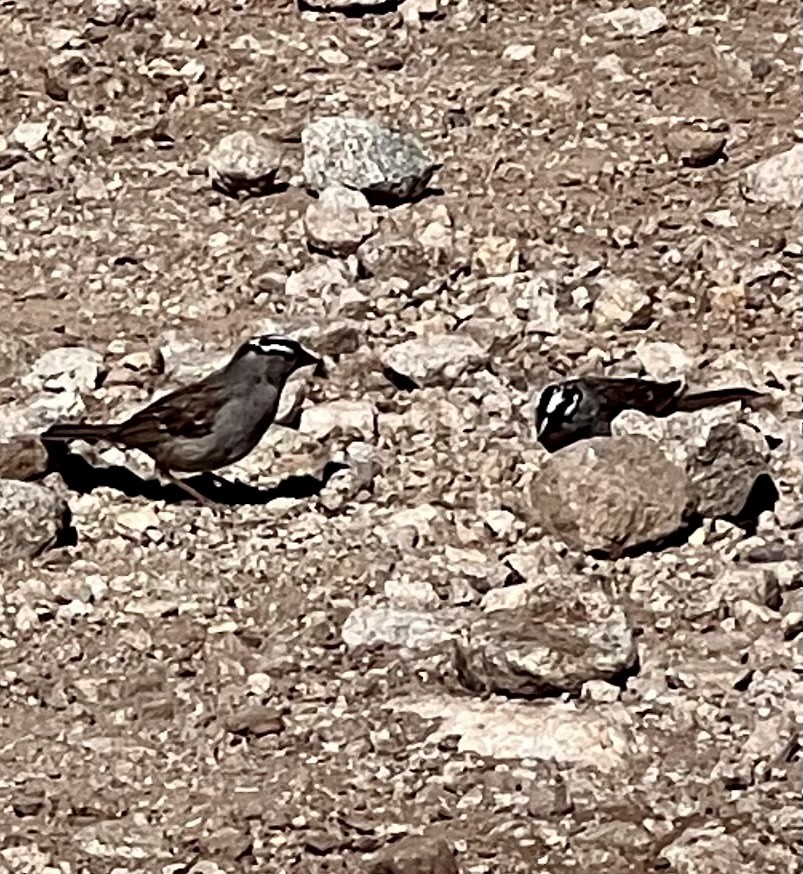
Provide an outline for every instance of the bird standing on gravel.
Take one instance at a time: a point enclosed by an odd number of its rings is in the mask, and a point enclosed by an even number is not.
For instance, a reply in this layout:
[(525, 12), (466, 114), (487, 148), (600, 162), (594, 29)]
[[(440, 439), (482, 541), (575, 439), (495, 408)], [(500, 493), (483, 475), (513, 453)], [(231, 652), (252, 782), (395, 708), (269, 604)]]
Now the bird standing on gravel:
[(209, 502), (187, 484), (175, 479), (169, 471), (193, 473), (212, 471), (240, 460), (254, 448), (275, 419), (282, 390), (291, 374), (302, 367), (320, 364), (320, 360), (295, 340), (277, 335), (265, 335), (253, 338), (242, 345), (225, 366), (197, 382), (180, 388), (158, 399), (122, 423), (110, 424), (61, 423), (53, 425), (41, 435), (44, 442), (64, 442), (79, 439), (90, 441), (105, 440), (126, 448), (141, 450), (153, 458), (159, 471), (202, 503)]
[(704, 408), (735, 402), (752, 403), (768, 396), (750, 388), (727, 388), (690, 392), (684, 380), (676, 380), (665, 383), (630, 377), (596, 377), (590, 376), (547, 385), (536, 401), (535, 420), (538, 441), (549, 451), (553, 452), (579, 440), (611, 434), (611, 422), (624, 410), (632, 409), (656, 417), (664, 417), (677, 412), (693, 412)]

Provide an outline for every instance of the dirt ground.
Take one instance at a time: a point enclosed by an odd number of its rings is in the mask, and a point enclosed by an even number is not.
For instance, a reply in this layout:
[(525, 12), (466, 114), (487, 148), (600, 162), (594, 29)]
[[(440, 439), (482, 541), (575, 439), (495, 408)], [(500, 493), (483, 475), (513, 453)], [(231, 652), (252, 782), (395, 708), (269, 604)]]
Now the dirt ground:
[[(406, 834), (446, 840), (462, 874), (546, 871), (789, 872), (799, 869), (799, 646), (773, 613), (759, 631), (743, 614), (700, 607), (716, 574), (761, 546), (791, 605), (798, 588), (796, 525), (780, 526), (764, 536), (731, 530), (722, 540), (609, 563), (556, 546), (518, 517), (520, 475), (542, 457), (528, 429), (529, 395), (548, 378), (590, 370), (615, 372), (645, 340), (681, 345), (698, 372), (779, 362), (799, 390), (798, 210), (746, 201), (738, 183), (743, 169), (800, 141), (799, 7), (791, 2), (664, 2), (665, 30), (631, 39), (587, 22), (617, 3), (451, 0), (417, 26), (398, 11), (349, 17), (300, 12), (290, 0), (126, 0), (98, 3), (0, 0), (0, 356), (2, 401), (26, 402), (21, 377), (46, 349), (78, 344), (102, 352), (110, 369), (126, 354), (158, 348), (209, 362), (267, 324), (306, 330), (312, 346), (337, 321), (359, 338), (348, 351), (329, 356), (330, 378), (309, 389), (308, 406), (344, 398), (368, 402), (376, 418), (375, 432), (278, 433), (234, 472), (243, 480), (279, 488), (288, 476), (313, 474), (312, 495), (216, 510), (96, 489), (83, 495), (49, 478), (69, 499), (78, 542), (0, 572), (0, 870), (26, 872), (362, 872)], [(612, 703), (549, 699), (520, 706), (622, 709), (630, 738), (613, 766), (477, 754), (414, 708), (417, 700), (494, 701), (461, 688), (449, 646), (348, 645), (340, 632), (355, 609), (401, 600), (435, 594), (425, 610), (448, 617), (480, 610), (465, 563), (484, 563), (489, 578), (520, 582), (504, 557), (529, 548), (553, 572), (603, 577), (620, 594), (643, 647), (640, 672)], [(315, 117), (346, 112), (371, 117), (417, 135), (443, 164), (429, 197), (382, 213), (380, 230), (337, 281), (309, 273), (287, 293), (284, 278), (332, 260), (308, 251), (301, 217), (311, 199), (301, 183), (301, 129)], [(407, 392), (391, 384), (378, 362), (384, 348), (430, 330), (449, 330), (471, 317), (489, 337), (485, 364), (449, 385)], [(278, 138), (285, 148), (284, 191), (238, 201), (212, 189), (205, 157), (220, 137), (239, 128)], [(555, 275), (566, 330), (544, 342), (495, 314), (483, 274), (519, 271)], [(650, 324), (637, 331), (600, 331), (577, 313), (577, 289), (602, 274), (635, 279), (656, 301)], [(346, 495), (317, 485), (326, 464), (357, 437), (372, 451), (372, 476)], [(727, 158), (702, 167), (686, 166), (666, 144), (684, 124), (725, 134)], [(117, 415), (174, 378), (169, 372), (131, 385), (105, 385), (85, 397), (90, 415)], [(28, 155), (12, 135), (21, 122), (47, 123), (42, 143)], [(434, 222), (449, 229), (450, 245), (432, 248), (419, 239)], [(373, 304), (356, 313), (341, 307), (343, 289), (355, 287)], [(797, 489), (793, 449), (777, 477), (786, 497)], [(487, 388), (509, 399), (509, 422), (482, 404)], [(486, 521), (498, 510), (518, 518), (500, 535)], [(800, 403), (792, 397), (781, 419), (791, 435)], [(487, 265), (512, 240), (504, 271)]]

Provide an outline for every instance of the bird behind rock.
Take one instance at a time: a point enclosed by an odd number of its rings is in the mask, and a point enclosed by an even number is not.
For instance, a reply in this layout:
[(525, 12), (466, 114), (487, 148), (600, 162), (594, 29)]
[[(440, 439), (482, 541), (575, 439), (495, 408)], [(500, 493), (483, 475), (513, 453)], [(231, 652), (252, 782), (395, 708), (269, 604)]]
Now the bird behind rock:
[(764, 393), (744, 387), (690, 391), (683, 379), (664, 383), (632, 377), (596, 377), (590, 376), (551, 384), (543, 389), (536, 402), (535, 421), (538, 440), (550, 453), (579, 440), (610, 435), (612, 421), (624, 410), (632, 409), (656, 417), (664, 417), (677, 412), (693, 412), (704, 408), (736, 402), (750, 404), (766, 397)]

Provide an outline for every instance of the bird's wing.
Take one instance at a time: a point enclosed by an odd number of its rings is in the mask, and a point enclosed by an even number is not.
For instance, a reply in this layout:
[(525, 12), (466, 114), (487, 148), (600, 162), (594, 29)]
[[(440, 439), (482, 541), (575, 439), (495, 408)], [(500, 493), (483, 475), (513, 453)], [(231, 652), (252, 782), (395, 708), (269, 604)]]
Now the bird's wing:
[(693, 412), (705, 408), (736, 402), (742, 402), (748, 406), (755, 405), (767, 399), (768, 395), (759, 391), (745, 387), (728, 388), (691, 391), (679, 398), (677, 409), (682, 412)]
[(596, 392), (603, 406), (612, 411), (620, 412), (626, 409), (634, 409), (653, 416), (660, 415), (673, 411), (679, 395), (684, 391), (685, 383), (681, 380), (674, 380), (666, 383), (637, 378), (623, 377), (592, 377), (586, 379), (587, 384)]
[(228, 396), (225, 383), (206, 380), (176, 390), (158, 399), (134, 415), (120, 426), (119, 439), (126, 445), (144, 449), (167, 437), (191, 439), (200, 439), (208, 435), (213, 426), (215, 417)]

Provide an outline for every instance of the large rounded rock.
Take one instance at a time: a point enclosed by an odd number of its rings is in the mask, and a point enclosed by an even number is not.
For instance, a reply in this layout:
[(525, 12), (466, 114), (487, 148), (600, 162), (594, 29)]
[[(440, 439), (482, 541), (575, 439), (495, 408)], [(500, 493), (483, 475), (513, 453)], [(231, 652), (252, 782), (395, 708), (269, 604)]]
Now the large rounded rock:
[(688, 482), (685, 470), (669, 460), (656, 443), (642, 436), (634, 435), (615, 438), (602, 437), (576, 443), (549, 456), (531, 485), (531, 510), (533, 519), (547, 532), (574, 546), (590, 552), (600, 552), (614, 557), (634, 548), (662, 541), (684, 526), (689, 505)]
[(21, 558), (36, 556), (62, 539), (69, 524), (69, 510), (65, 501), (44, 487), (34, 484), (10, 480), (0, 480), (0, 562), (4, 563)]

